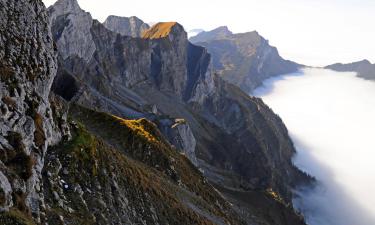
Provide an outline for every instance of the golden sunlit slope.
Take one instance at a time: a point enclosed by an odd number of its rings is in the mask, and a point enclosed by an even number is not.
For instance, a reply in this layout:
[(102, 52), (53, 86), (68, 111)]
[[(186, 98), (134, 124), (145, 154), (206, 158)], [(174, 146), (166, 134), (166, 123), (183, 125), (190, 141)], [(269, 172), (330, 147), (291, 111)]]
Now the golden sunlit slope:
[(162, 22), (158, 23), (149, 29), (147, 30), (142, 34), (142, 38), (149, 39), (156, 39), (163, 38), (168, 36), (172, 30), (172, 28), (178, 23), (174, 22)]

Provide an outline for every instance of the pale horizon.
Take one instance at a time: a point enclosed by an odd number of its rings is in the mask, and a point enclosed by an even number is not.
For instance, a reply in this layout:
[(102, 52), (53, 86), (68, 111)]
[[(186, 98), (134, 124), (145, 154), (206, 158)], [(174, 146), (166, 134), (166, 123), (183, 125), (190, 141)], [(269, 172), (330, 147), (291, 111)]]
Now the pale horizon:
[[(214, 3), (195, 0), (189, 0), (190, 4), (180, 3), (176, 4), (176, 1), (169, 0), (151, 1), (122, 1), (108, 0), (104, 1), (88, 0), (78, 0), (82, 9), (91, 13), (94, 18), (102, 22), (110, 15), (122, 16), (126, 17), (135, 16), (148, 23), (163, 21), (176, 21), (183, 25), (187, 31), (194, 29), (212, 30), (220, 26), (227, 26), (235, 33), (247, 32), (256, 30), (274, 46), (277, 47), (282, 57), (303, 64), (311, 66), (324, 66), (335, 63), (347, 63), (367, 59), (375, 63), (375, 30), (371, 27), (375, 19), (375, 1), (367, 0), (358, 1), (352, 0), (286, 0), (282, 2), (274, 0), (265, 0), (260, 2), (255, 0), (244, 1), (238, 0), (231, 0), (229, 6), (228, 1), (220, 0)], [(57, 0), (42, 0), (48, 7)]]

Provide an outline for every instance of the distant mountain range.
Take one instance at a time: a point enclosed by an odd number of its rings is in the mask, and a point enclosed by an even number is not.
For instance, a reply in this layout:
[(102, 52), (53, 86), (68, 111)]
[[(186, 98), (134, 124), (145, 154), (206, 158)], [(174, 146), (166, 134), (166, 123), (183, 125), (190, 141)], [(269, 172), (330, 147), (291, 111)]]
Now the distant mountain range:
[(375, 64), (371, 64), (371, 62), (367, 60), (364, 60), (360, 61), (346, 64), (338, 63), (330, 65), (324, 68), (342, 72), (357, 72), (358, 76), (365, 79), (371, 80), (375, 80)]
[(211, 31), (206, 32), (202, 32), (195, 36), (188, 39), (193, 43), (205, 47), (212, 56), (213, 63), (213, 67), (220, 76), (227, 81), (238, 86), (244, 91), (249, 93), (257, 87), (261, 85), (264, 80), (273, 76), (296, 72), (302, 65), (296, 63), (282, 58), (275, 47), (270, 46), (267, 40), (261, 36), (255, 31), (246, 33), (234, 34), (225, 25)]

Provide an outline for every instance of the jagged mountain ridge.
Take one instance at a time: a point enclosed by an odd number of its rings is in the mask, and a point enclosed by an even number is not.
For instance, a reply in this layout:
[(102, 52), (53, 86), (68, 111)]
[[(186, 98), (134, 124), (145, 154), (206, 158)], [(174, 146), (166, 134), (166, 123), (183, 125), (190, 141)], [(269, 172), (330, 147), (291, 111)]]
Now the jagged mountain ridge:
[[(88, 61), (72, 53), (68, 58), (60, 57), (60, 65), (55, 85), (57, 92), (61, 86), (77, 86), (72, 101), (94, 109), (108, 112), (127, 118), (147, 117), (156, 123), (172, 144), (176, 137), (168, 132), (172, 127), (174, 118), (183, 118), (191, 131), (192, 135), (178, 134), (184, 143), (180, 146), (190, 146), (190, 150), (183, 150), (190, 158), (197, 157), (198, 165), (210, 181), (235, 191), (259, 190), (259, 195), (267, 195), (265, 190), (273, 190), (279, 193), (287, 202), (291, 202), (291, 187), (308, 179), (293, 166), (291, 158), (295, 151), (286, 129), (279, 118), (258, 99), (249, 97), (234, 86), (228, 84), (214, 74), (211, 62), (211, 58), (206, 49), (189, 43), (183, 27), (177, 23), (161, 23), (153, 27), (143, 39), (119, 36), (106, 28), (95, 19), (89, 28), (92, 37), (85, 40), (94, 42), (90, 44), (85, 43), (80, 46), (96, 46), (96, 50)], [(65, 38), (57, 34), (71, 30), (77, 21), (52, 20), (52, 28), (55, 40), (59, 48), (63, 48)], [(52, 18), (64, 17), (65, 12), (51, 7)], [(259, 220), (269, 223), (269, 219), (260, 216)], [(65, 83), (67, 76), (71, 82)], [(288, 211), (290, 217), (295, 213)], [(168, 28), (159, 30), (160, 26)]]
[(346, 64), (338, 63), (327, 66), (324, 68), (342, 72), (357, 72), (358, 77), (359, 77), (370, 80), (375, 80), (375, 64), (371, 64), (371, 62), (367, 60), (364, 60), (360, 61)]
[(273, 76), (295, 72), (303, 66), (288, 60), (285, 60), (279, 55), (278, 50), (274, 47), (269, 45), (268, 41), (261, 36), (256, 31), (245, 33), (234, 34), (225, 26), (206, 32), (201, 32), (196, 36), (189, 39), (192, 43), (205, 47), (212, 56), (214, 69), (220, 74), (223, 79), (238, 86), (245, 92), (250, 93), (257, 87), (261, 85), (264, 80)]

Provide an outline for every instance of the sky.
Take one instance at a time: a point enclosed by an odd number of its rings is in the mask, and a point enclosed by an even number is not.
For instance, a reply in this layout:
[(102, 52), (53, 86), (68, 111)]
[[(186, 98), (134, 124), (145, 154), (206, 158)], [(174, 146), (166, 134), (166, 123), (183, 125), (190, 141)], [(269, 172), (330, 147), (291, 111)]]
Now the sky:
[(300, 190), (302, 198), (295, 200), (295, 206), (302, 211), (310, 225), (368, 225), (375, 224), (375, 167), (374, 163), (375, 151), (375, 144), (373, 135), (375, 131), (375, 82), (366, 80), (356, 77), (355, 73), (343, 73), (320, 69), (305, 69), (302, 73), (278, 77), (265, 81), (264, 85), (256, 90), (254, 94), (260, 97), (282, 118), (286, 125), (297, 149), (297, 153), (294, 162), (297, 166), (317, 178), (319, 185), (315, 190)]
[[(113, 0), (78, 0), (81, 7), (92, 14), (94, 18), (103, 22), (108, 15), (127, 16), (136, 16), (147, 22), (155, 22), (176, 21), (182, 24), (186, 30), (197, 29), (210, 30), (225, 25), (235, 33), (257, 30), (260, 34), (270, 41), (270, 44), (276, 46), (283, 57), (306, 65), (317, 66), (322, 66), (338, 62), (346, 63), (366, 59), (375, 62), (375, 29), (373, 28), (375, 19), (375, 0), (236, 0), (217, 0), (213, 1), (193, 0), (180, 1), (172, 0), (145, 0), (141, 1)], [(53, 4), (56, 0), (43, 0), (47, 6)]]

